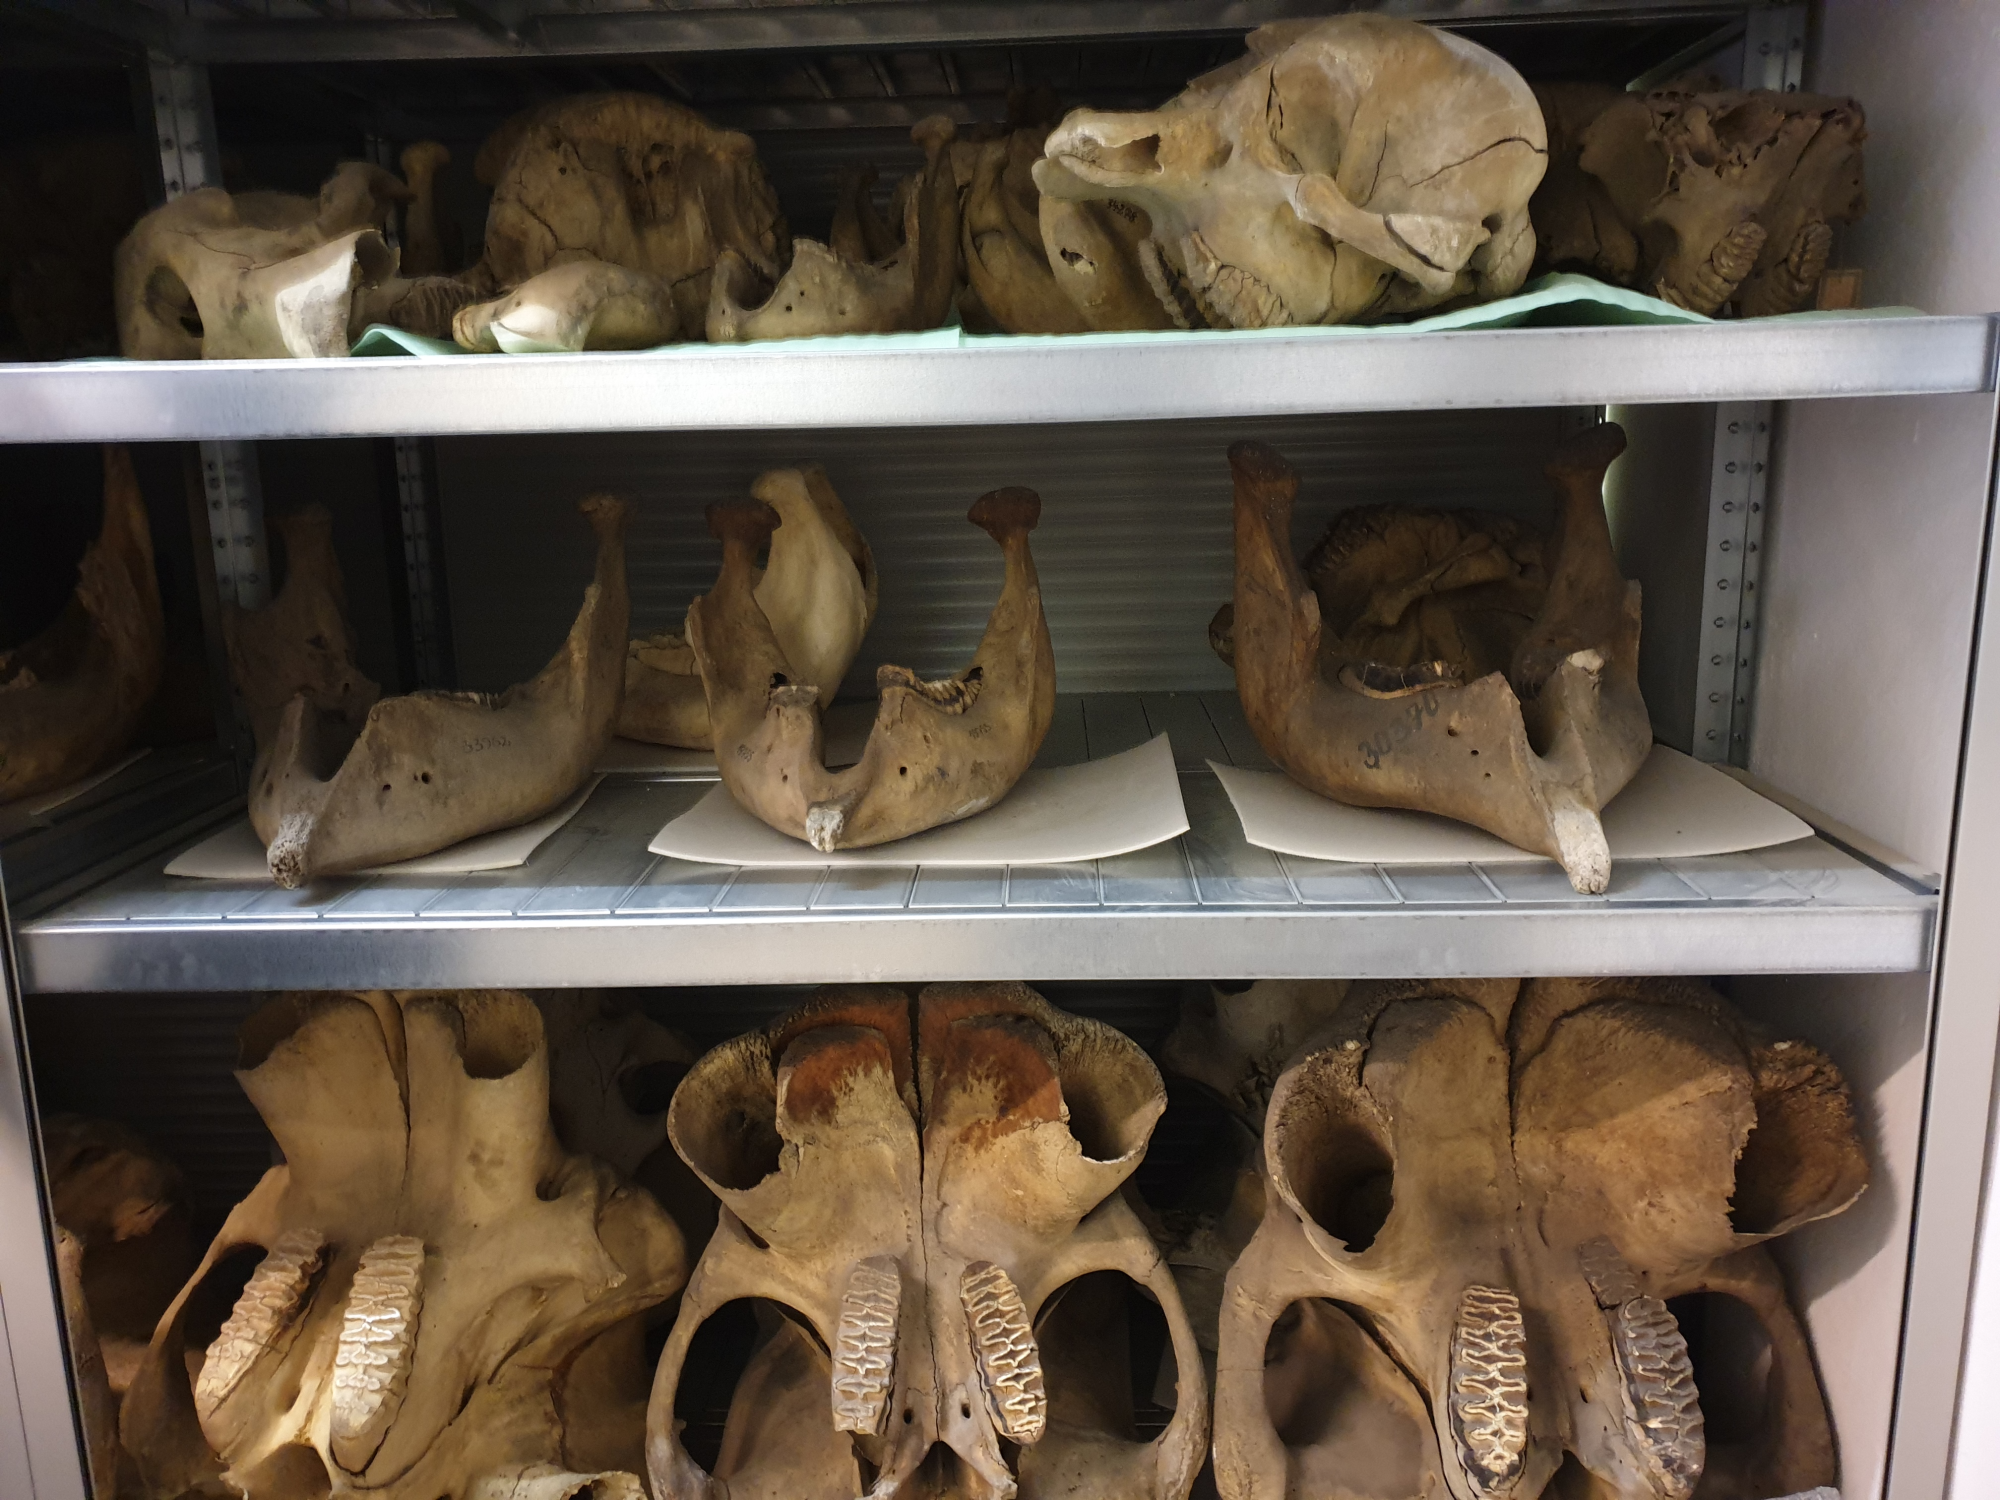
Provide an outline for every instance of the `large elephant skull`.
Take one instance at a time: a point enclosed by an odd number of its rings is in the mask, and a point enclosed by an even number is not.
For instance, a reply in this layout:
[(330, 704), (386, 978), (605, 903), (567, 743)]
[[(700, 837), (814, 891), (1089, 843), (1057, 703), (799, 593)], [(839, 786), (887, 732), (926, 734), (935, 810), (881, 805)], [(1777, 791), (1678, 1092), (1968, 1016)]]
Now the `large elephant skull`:
[[(122, 1412), (122, 1434), (154, 1497), (174, 1497), (216, 1479), (252, 1500), (365, 1495), (377, 1500), (637, 1499), (636, 1476), (569, 1473), (579, 1456), (638, 1450), (639, 1422), (600, 1346), (629, 1347), (624, 1326), (680, 1288), (686, 1268), (681, 1236), (657, 1206), (605, 1164), (563, 1150), (550, 1127), (547, 1052), (535, 1004), (516, 992), (467, 992), (436, 995), (341, 994), (280, 996), (244, 1027), (242, 1082), (285, 1156), (230, 1215), (191, 1282), (163, 1318)], [(182, 1348), (190, 1297), (224, 1258), (249, 1247), (263, 1256), (191, 1383)], [(620, 1409), (633, 1416), (624, 1435), (603, 1430)], [(635, 1361), (624, 1380), (644, 1379)]]
[(1547, 151), (1542, 115), (1526, 82), (1497, 56), (1459, 37), (1395, 18), (1364, 14), (1264, 26), (1248, 37), (1249, 56), (1204, 76), (1159, 111), (1131, 114), (1075, 111), (1050, 136), (1034, 177), (1045, 197), (1120, 199), (1151, 217), (1152, 238), (1140, 249), (1155, 290), (1182, 326), (1260, 327), (1373, 321), (1463, 298), (1493, 299), (1518, 289), (1534, 256), (1527, 202), (1543, 173)]
[[(1277, 1083), (1263, 1136), (1270, 1191), (1264, 1222), (1227, 1279), (1217, 1383), (1216, 1473), (1223, 1500), (1313, 1496), (1534, 1500), (1570, 1454), (1580, 1493), (1620, 1500), (1752, 1499), (1833, 1482), (1832, 1441), (1808, 1346), (1763, 1242), (1849, 1205), (1867, 1182), (1844, 1081), (1825, 1057), (1803, 1043), (1766, 1038), (1702, 984), (1614, 979), (1363, 983)], [(1739, 1447), (1706, 1442), (1693, 1361), (1667, 1300), (1700, 1292), (1737, 1301), (1761, 1324), (1769, 1352), (1762, 1433)]]
[[(1199, 1358), (1172, 1279), (1120, 1187), (1138, 1165), (1165, 1100), (1157, 1072), (1133, 1043), (1106, 1026), (1059, 1012), (1021, 984), (940, 984), (911, 1000), (890, 987), (828, 989), (771, 1027), (720, 1047), (692, 1070), (669, 1112), (673, 1143), (724, 1203), (719, 1226), (694, 1274), (658, 1370), (647, 1432), (655, 1500), (812, 1500), (1046, 1497), (1182, 1500), (1201, 1463), (1207, 1403)], [(693, 1336), (720, 1306), (741, 1298), (768, 1299), (805, 1327), (767, 1341), (736, 1390), (717, 1474), (703, 1473), (681, 1444), (673, 1406)], [(1122, 1363), (1092, 1340), (1123, 1277), (1159, 1303), (1170, 1329), (1179, 1378), (1174, 1418), (1150, 1444), (1130, 1440), (1130, 1389), (1108, 1389), (1101, 1368)]]

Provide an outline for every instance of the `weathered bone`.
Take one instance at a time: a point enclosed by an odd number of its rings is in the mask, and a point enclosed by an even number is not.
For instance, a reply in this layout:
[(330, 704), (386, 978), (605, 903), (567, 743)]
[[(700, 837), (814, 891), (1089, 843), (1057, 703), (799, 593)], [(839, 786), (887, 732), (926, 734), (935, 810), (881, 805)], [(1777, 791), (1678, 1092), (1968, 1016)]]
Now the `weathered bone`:
[[(1826, 1059), (1802, 1043), (1768, 1041), (1707, 988), (1687, 981), (1613, 979), (1354, 984), (1337, 1014), (1278, 1080), (1263, 1139), (1271, 1186), (1264, 1222), (1228, 1277), (1217, 1378), (1215, 1475), (1224, 1500), (1264, 1500), (1332, 1492), (1377, 1500), (1420, 1494), (1475, 1500), (1534, 1500), (1572, 1454), (1583, 1489), (1640, 1500), (1685, 1500), (1696, 1488), (1736, 1499), (1809, 1490), (1834, 1478), (1830, 1432), (1805, 1342), (1762, 1241), (1852, 1203), (1867, 1178), (1844, 1086)], [(1764, 1431), (1744, 1449), (1709, 1455), (1687, 1349), (1666, 1300), (1706, 1288), (1746, 1303), (1771, 1337)], [(1413, 1417), (1433, 1426), (1430, 1444), (1408, 1442)], [(1314, 1412), (1312, 1387), (1350, 1393)]]
[[(643, 1370), (636, 1320), (679, 1288), (686, 1266), (680, 1235), (652, 1201), (603, 1163), (565, 1151), (550, 1130), (545, 1044), (535, 1005), (519, 993), (465, 992), (452, 995), (328, 994), (278, 997), (245, 1023), (240, 1081), (272, 1131), (284, 1158), (232, 1212), (197, 1271), (162, 1319), (122, 1411), (122, 1434), (152, 1500), (200, 1489), (278, 1500), (314, 1495), (402, 1500), (637, 1500), (633, 1473), (583, 1473), (605, 1445), (602, 1412), (629, 1413), (619, 1446), (638, 1461)], [(225, 1259), (250, 1247), (267, 1253), (191, 1381), (183, 1341), (191, 1301)], [(598, 1358), (608, 1341), (623, 1351), (619, 1365)]]
[(1603, 474), (1625, 445), (1621, 428), (1604, 424), (1560, 448), (1548, 468), (1559, 506), (1545, 570), (1536, 550), (1507, 545), (1512, 524), (1470, 514), (1351, 512), (1338, 519), (1316, 558), (1317, 599), (1292, 556), (1289, 529), (1297, 478), (1276, 451), (1255, 443), (1234, 445), (1236, 569), (1232, 654), (1245, 715), (1265, 752), (1303, 786), (1350, 805), (1413, 808), (1445, 814), (1559, 861), (1579, 892), (1605, 890), (1611, 866), (1598, 812), (1633, 777), (1650, 749), (1652, 732), (1637, 682), (1639, 589), (1619, 577), (1600, 496)]
[(1115, 198), (1098, 201), (1064, 199), (1038, 194), (1038, 218), (1042, 244), (1051, 276), (1092, 331), (1169, 328), (1176, 324), (1147, 278), (1141, 262), (1142, 247), (1148, 246), (1152, 230), (1150, 217), (1139, 207)]
[(453, 317), (450, 333), (459, 345), (475, 352), (542, 353), (653, 347), (674, 340), (681, 326), (671, 286), (645, 273), (595, 259), (570, 260), (532, 277), (502, 297), (460, 308)]
[(724, 542), (724, 560), (716, 585), (688, 611), (689, 636), (706, 691), (721, 778), (738, 804), (771, 826), (826, 852), (877, 845), (980, 812), (1005, 796), (1033, 760), (1053, 718), (1055, 666), (1027, 535), (1039, 520), (1040, 500), (1032, 491), (1014, 488), (990, 492), (974, 503), (968, 518), (999, 542), (1005, 557), (1004, 584), (970, 668), (953, 678), (926, 683), (904, 667), (880, 667), (878, 714), (859, 763), (836, 774), (823, 766), (819, 706), (824, 685), (802, 679), (782, 649), (755, 597), (754, 559), (779, 524), (775, 511), (758, 502), (710, 506), (709, 523)]
[(714, 128), (693, 111), (650, 94), (608, 93), (571, 97), (509, 119), (481, 149), (477, 171), (493, 188), (481, 262), (466, 274), (466, 282), (487, 298), (508, 291), (570, 260), (593, 259), (638, 273), (672, 289), (679, 329), (701, 330), (710, 300), (710, 279), (724, 253), (733, 254), (761, 276), (775, 277), (785, 258), (789, 236), (749, 136)]
[(1159, 111), (1131, 115), (1076, 110), (1050, 137), (1034, 178), (1045, 198), (1117, 200), (1138, 206), (1152, 221), (1141, 261), (1167, 313), (1184, 326), (1248, 327), (1374, 321), (1456, 299), (1501, 297), (1519, 288), (1534, 255), (1527, 200), (1543, 174), (1547, 145), (1540, 111), (1525, 81), (1495, 55), (1457, 36), (1391, 17), (1364, 14), (1268, 25), (1249, 34), (1249, 56), (1197, 79)]
[(312, 711), (338, 721), (349, 737), (358, 734), (381, 689), (355, 665), (356, 639), (346, 614), (344, 581), (333, 544), (331, 517), (323, 507), (312, 506), (277, 518), (275, 524), (284, 542), (287, 572), (285, 584), (267, 606), (249, 611), (227, 603), (221, 612), (232, 683), (247, 708), (256, 746), (261, 751), (269, 748), (284, 709), (295, 696), (305, 695)]
[(199, 188), (146, 215), (118, 247), (113, 268), (121, 352), (132, 359), (327, 357), (348, 353), (356, 292), (394, 279), (398, 260), (379, 233), (394, 202), (408, 197), (408, 189), (386, 169), (346, 162), (327, 183), (316, 201), (283, 194), (229, 194), (218, 188)]
[[(920, 183), (908, 196), (902, 221), (903, 241), (885, 260), (860, 262), (814, 240), (794, 241), (790, 266), (757, 303), (773, 274), (745, 257), (725, 252), (718, 260), (704, 321), (710, 342), (738, 342), (778, 338), (927, 329), (941, 325), (949, 310), (958, 256), (958, 201), (948, 151), (955, 127), (945, 116), (930, 116), (912, 129), (911, 136), (924, 149), (926, 164)], [(855, 236), (843, 234), (851, 249)]]
[(581, 505), (598, 538), (596, 575), (563, 647), (537, 677), (498, 694), (423, 692), (374, 704), (358, 737), (343, 743), (302, 693), (285, 708), (261, 778), (250, 792), (250, 821), (267, 846), (272, 876), (282, 886), (433, 852), (478, 834), (527, 821), (557, 806), (584, 782), (612, 729), (620, 698), (627, 615), (623, 536), (630, 509), (625, 501), (597, 495)]
[(164, 657), (164, 625), (147, 512), (128, 451), (120, 445), (104, 448), (103, 514), (99, 535), (82, 558), (75, 594), (54, 623), (20, 647), (0, 654), (0, 804), (79, 779), (127, 747), (143, 712), (159, 685)]
[(84, 1285), (85, 1242), (58, 1222), (54, 1227), (54, 1244), (61, 1312), (77, 1411), (85, 1438), (86, 1475), (91, 1495), (110, 1497), (116, 1494), (119, 1463), (117, 1408)]
[[(1022, 985), (933, 985), (915, 1002), (887, 987), (828, 989), (770, 1027), (718, 1048), (692, 1070), (670, 1111), (674, 1144), (724, 1201), (720, 1226), (694, 1273), (657, 1373), (647, 1441), (655, 1497), (818, 1497), (869, 1496), (1065, 1497), (1184, 1498), (1200, 1462), (1207, 1412), (1200, 1359), (1170, 1276), (1120, 1188), (1138, 1163), (1165, 1099), (1156, 1071), (1121, 1033), (1055, 1010)], [(1062, 1382), (1046, 1383), (1040, 1327), (1100, 1271), (1137, 1284), (1166, 1314), (1179, 1371), (1175, 1413), (1165, 1432), (1146, 1445), (1129, 1440), (1129, 1382), (1113, 1401), (1068, 1375), (1084, 1349), (1066, 1337), (1058, 1350)], [(765, 1298), (791, 1313), (754, 1358), (734, 1396), (716, 1474), (703, 1473), (682, 1447), (672, 1409), (693, 1335), (718, 1307), (741, 1298)]]
[(1596, 85), (1557, 84), (1538, 90), (1551, 133), (1551, 170), (1531, 203), (1543, 264), (1579, 268), (1711, 316), (1732, 307), (1746, 315), (1788, 313), (1811, 304), (1832, 247), (1832, 225), (1853, 222), (1865, 211), (1861, 146), (1866, 134), (1860, 105), (1848, 99), (1764, 90), (1713, 90), (1673, 86), (1640, 96)]
[[(774, 509), (781, 525), (771, 539), (769, 561), (753, 585), (753, 594), (783, 654), (801, 680), (819, 684), (819, 707), (830, 705), (874, 617), (878, 598), (878, 580), (870, 547), (850, 518), (822, 468), (770, 470), (753, 481), (751, 495)], [(631, 641), (626, 665), (624, 698), (616, 730), (620, 735), (648, 742), (698, 749), (712, 747), (707, 700), (693, 650), (682, 636), (665, 634)]]
[(410, 276), (443, 276), (456, 268), (448, 257), (437, 213), (436, 177), (451, 160), (450, 150), (438, 141), (420, 141), (403, 148), (398, 163), (410, 196), (404, 207), (400, 238), (401, 269)]

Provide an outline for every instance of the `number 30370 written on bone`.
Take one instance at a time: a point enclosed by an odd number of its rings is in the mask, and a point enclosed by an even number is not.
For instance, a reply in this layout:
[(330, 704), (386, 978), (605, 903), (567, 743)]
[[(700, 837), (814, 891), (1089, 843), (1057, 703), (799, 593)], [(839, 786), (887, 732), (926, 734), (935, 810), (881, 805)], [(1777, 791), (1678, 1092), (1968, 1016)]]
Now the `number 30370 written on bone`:
[(1358, 745), (1365, 765), (1370, 770), (1379, 768), (1383, 761), (1423, 728), (1425, 720), (1437, 716), (1440, 707), (1436, 693), (1418, 693), (1399, 718)]

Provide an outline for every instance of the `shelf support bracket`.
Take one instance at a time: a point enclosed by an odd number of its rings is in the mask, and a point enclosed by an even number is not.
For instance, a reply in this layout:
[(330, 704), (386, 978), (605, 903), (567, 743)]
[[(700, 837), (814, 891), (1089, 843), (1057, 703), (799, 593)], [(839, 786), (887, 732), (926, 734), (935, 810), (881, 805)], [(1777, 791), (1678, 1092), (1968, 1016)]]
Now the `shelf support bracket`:
[(1797, 92), (1803, 85), (1808, 6), (1801, 3), (1750, 9), (1746, 18), (1742, 88)]
[(1747, 766), (1752, 692), (1761, 601), (1759, 593), (1773, 406), (1768, 402), (1718, 403), (1712, 453), (1692, 754), (1702, 761)]

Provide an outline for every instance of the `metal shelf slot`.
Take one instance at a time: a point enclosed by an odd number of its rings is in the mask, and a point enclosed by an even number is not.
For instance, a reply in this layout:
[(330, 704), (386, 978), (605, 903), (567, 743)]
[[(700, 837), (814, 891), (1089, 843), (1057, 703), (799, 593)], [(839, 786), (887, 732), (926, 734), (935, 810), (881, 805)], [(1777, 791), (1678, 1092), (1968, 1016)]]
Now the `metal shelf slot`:
[(1718, 403), (1710, 480), (1705, 580), (1696, 689), (1693, 755), (1707, 761), (1746, 766), (1759, 607), (1756, 590), (1760, 579), (1773, 408), (1769, 402)]

